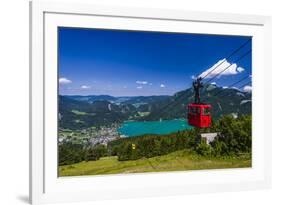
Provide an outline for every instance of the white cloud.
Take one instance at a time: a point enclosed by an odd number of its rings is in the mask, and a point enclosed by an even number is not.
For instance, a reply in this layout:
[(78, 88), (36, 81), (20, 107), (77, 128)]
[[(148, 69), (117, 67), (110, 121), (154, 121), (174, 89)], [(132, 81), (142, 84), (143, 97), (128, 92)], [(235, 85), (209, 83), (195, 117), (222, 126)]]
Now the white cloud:
[(153, 83), (149, 83), (150, 87), (152, 84)]
[(246, 85), (243, 89), (244, 92), (250, 92), (248, 93), (252, 92), (252, 86), (250, 86)]
[[(199, 75), (199, 77), (211, 78), (217, 75), (219, 75), (216, 77), (231, 75), (235, 75), (240, 73), (244, 71), (245, 69), (241, 67), (238, 67), (237, 64), (234, 63), (234, 64), (229, 63), (227, 60), (223, 59), (221, 60), (220, 60), (215, 64), (211, 67)], [(227, 69), (224, 71), (222, 70)]]
[(211, 85), (216, 85), (216, 82), (212, 82)]
[(167, 87), (163, 84), (160, 84), (161, 89), (162, 88), (163, 88)]
[(72, 83), (72, 81), (66, 78), (62, 77), (63, 78), (59, 78), (59, 84), (68, 84)]
[(142, 89), (144, 87), (141, 86), (139, 86), (135, 88), (139, 89)]
[(137, 80), (136, 83), (138, 84), (145, 85), (149, 83), (147, 81), (143, 81)]
[(224, 86), (221, 88), (226, 89), (228, 88), (228, 86)]
[(192, 74), (191, 79), (195, 80), (196, 78), (197, 77), (193, 75)]
[(244, 68), (240, 67), (239, 66), (236, 70), (240, 73), (244, 71)]
[(82, 89), (90, 89), (91, 87), (86, 85), (82, 85), (81, 88)]

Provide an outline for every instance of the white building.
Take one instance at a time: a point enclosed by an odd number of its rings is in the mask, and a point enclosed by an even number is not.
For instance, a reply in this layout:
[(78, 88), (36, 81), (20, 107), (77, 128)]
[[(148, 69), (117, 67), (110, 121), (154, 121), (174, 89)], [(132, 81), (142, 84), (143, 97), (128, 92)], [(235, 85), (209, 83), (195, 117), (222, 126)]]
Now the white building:
[(206, 139), (206, 143), (209, 144), (213, 141), (214, 141), (215, 137), (219, 136), (218, 135), (218, 133), (204, 133), (200, 134), (200, 135), (202, 139)]

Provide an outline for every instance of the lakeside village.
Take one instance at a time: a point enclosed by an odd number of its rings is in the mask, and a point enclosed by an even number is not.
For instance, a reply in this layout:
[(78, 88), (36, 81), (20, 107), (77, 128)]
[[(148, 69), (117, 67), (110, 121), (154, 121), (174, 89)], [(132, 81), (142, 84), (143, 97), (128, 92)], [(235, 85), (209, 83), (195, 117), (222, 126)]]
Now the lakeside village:
[(121, 124), (115, 123), (114, 123), (108, 127), (105, 126), (97, 127), (86, 128), (81, 130), (74, 130), (59, 128), (58, 134), (59, 136), (58, 141), (59, 139), (59, 144), (61, 144), (65, 142), (71, 142), (75, 144), (81, 144), (89, 146), (94, 146), (98, 144), (102, 144), (106, 146), (109, 142), (122, 137), (127, 137), (119, 134), (118, 129), (120, 125)]

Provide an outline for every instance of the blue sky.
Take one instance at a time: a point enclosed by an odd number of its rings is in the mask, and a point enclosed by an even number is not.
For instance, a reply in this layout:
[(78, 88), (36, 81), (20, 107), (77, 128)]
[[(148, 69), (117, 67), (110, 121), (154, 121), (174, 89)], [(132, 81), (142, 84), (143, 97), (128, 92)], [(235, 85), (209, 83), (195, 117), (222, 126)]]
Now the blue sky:
[[(99, 95), (103, 94), (115, 96), (129, 96), (172, 95), (176, 92), (183, 90), (191, 86), (193, 77), (201, 74), (212, 68), (214, 65), (218, 64), (244, 43), (252, 37), (190, 34), (155, 32), (130, 31), (72, 28), (58, 28), (58, 35), (59, 39), (58, 52), (59, 91), (61, 95)], [(251, 41), (233, 56), (225, 61), (208, 77), (212, 77), (218, 72), (229, 65), (232, 64), (226, 71), (210, 82), (215, 83), (219, 86), (227, 86), (250, 74), (251, 76), (251, 53), (236, 64), (235, 61), (242, 55), (251, 49)], [(248, 81), (241, 82), (241, 85)], [(205, 79), (207, 82), (210, 78)]]

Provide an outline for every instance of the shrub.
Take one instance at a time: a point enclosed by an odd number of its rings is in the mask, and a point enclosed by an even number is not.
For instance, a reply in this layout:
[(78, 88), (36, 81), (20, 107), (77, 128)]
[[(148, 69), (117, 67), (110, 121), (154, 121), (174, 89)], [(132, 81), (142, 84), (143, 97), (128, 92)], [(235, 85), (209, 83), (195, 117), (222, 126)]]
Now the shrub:
[(195, 149), (198, 154), (204, 156), (210, 156), (212, 153), (212, 147), (205, 142), (205, 140), (202, 140), (196, 147), (196, 149)]

